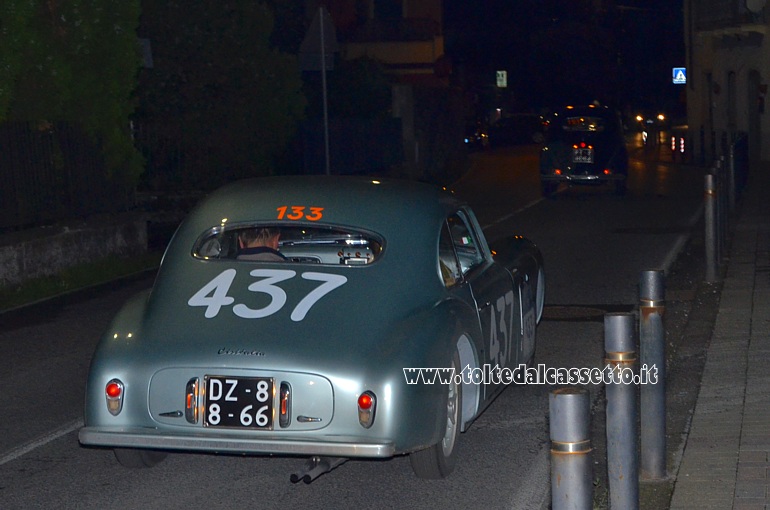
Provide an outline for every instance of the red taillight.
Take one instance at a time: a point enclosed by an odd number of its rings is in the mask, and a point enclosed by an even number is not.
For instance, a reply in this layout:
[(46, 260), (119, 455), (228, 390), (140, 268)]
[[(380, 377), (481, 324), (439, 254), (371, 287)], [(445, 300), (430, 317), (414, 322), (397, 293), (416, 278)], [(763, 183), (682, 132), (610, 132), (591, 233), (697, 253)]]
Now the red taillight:
[(604, 169), (603, 171), (604, 175), (608, 175), (612, 174), (612, 171), (609, 169)]
[(124, 385), (119, 379), (111, 379), (105, 386), (105, 391), (106, 405), (108, 410), (113, 416), (117, 416), (121, 412), (124, 396)]
[(555, 175), (561, 175), (562, 173), (561, 169), (555, 169), (554, 172)]
[(200, 387), (198, 378), (191, 378), (186, 385), (185, 419), (190, 423), (195, 424), (198, 422), (199, 412), (199, 399)]
[(375, 418), (376, 402), (376, 398), (373, 392), (369, 391), (365, 391), (357, 398), (358, 414), (359, 422), (361, 426), (368, 429), (372, 426)]
[(279, 424), (281, 428), (288, 427), (291, 423), (291, 388), (288, 382), (281, 382), (279, 395), (280, 403)]
[(116, 382), (111, 382), (106, 386), (105, 391), (107, 397), (112, 398), (119, 398), (122, 393), (122, 386)]
[(358, 406), (363, 410), (367, 410), (371, 408), (373, 403), (373, 399), (371, 395), (367, 393), (364, 393), (359, 396), (358, 401)]

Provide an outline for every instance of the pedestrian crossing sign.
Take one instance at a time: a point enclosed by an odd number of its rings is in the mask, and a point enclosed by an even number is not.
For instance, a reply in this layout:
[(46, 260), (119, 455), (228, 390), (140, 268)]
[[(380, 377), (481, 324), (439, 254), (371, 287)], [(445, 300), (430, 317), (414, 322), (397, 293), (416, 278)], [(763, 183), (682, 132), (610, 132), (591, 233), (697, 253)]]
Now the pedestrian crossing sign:
[(673, 68), (673, 84), (686, 84), (686, 68), (680, 68)]

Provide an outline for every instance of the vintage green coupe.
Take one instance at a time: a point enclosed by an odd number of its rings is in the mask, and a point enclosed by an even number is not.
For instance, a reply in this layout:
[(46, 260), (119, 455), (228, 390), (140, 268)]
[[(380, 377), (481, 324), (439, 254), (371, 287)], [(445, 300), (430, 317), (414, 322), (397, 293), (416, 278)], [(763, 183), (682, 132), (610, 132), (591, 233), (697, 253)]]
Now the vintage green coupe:
[[(385, 458), (408, 453), (415, 473), (422, 478), (445, 478), (455, 467), (457, 438), (507, 384), (500, 372), (531, 362), (535, 351), (535, 332), (545, 301), (542, 255), (532, 243), (516, 235), (489, 246), (471, 210), (449, 192), (427, 184), (360, 177), (301, 176), (252, 179), (225, 186), (202, 201), (177, 230), (166, 251), (153, 288), (128, 301), (103, 336), (92, 359), (87, 386), (85, 424), (78, 435), (82, 444), (114, 448), (119, 462), (132, 467), (152, 466), (171, 450), (308, 457), (308, 465), (291, 479), (309, 481), (348, 458)], [(247, 232), (267, 228), (279, 230), (278, 259), (266, 261), (241, 258)]]

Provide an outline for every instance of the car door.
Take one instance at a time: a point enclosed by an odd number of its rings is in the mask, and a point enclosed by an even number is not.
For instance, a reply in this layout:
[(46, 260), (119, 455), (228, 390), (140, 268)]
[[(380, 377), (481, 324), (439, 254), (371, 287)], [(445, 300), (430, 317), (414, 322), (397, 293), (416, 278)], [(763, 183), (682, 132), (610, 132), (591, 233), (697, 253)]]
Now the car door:
[(499, 369), (515, 367), (519, 363), (521, 338), (520, 296), (514, 284), (514, 275), (502, 266), (494, 262), (475, 218), (469, 210), (461, 210), (448, 217), (447, 222), (462, 279), (470, 286), (477, 311), (482, 335), (482, 341), (479, 356), (485, 378), (481, 392), (482, 400), (488, 399), (504, 386), (499, 376), (495, 376)]

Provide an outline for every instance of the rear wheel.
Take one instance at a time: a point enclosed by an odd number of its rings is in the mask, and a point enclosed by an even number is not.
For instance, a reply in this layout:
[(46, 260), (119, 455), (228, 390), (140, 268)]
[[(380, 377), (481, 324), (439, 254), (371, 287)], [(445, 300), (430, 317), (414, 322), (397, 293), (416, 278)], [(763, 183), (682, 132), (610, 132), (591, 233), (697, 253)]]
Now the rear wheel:
[[(453, 377), (448, 389), (446, 399), (446, 420), (444, 434), (439, 442), (425, 449), (410, 453), (410, 462), (413, 470), (417, 477), (423, 479), (442, 479), (447, 477), (454, 469), (456, 462), (458, 437), (460, 433), (460, 423), (462, 403), (462, 387)], [(459, 355), (456, 351), (452, 363), (455, 374), (460, 374), (460, 366)]]
[(145, 449), (138, 449), (116, 448), (114, 451), (115, 457), (122, 466), (130, 468), (148, 468), (154, 466), (166, 458), (167, 452)]

